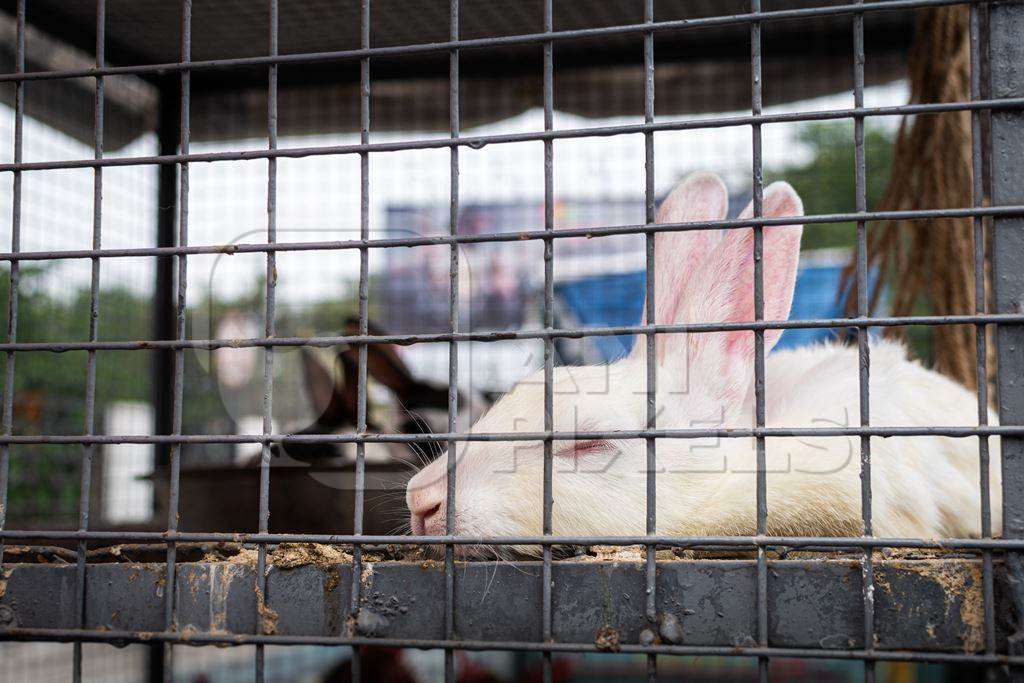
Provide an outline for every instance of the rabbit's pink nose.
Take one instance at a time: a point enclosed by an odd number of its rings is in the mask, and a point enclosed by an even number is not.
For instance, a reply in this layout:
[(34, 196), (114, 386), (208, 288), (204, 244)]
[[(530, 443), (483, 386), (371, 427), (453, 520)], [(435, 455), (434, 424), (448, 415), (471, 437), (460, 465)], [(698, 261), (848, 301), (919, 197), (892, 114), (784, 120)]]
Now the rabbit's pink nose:
[(407, 497), (407, 501), (410, 511), (411, 532), (416, 535), (441, 535), (445, 534), (446, 488), (443, 483), (439, 486), (430, 486), (415, 490), (410, 490)]

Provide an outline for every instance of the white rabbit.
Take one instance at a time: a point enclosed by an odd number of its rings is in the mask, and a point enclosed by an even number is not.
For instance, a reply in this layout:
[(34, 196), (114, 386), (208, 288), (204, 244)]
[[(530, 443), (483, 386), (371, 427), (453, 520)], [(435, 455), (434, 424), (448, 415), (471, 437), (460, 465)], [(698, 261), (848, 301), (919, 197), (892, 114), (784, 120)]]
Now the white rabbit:
[[(978, 437), (871, 437), (873, 535), (880, 537), (975, 537), (981, 535)], [(755, 441), (751, 438), (662, 438), (657, 440), (657, 533), (667, 535), (751, 535), (755, 533)], [(771, 437), (766, 439), (767, 528), (771, 535), (858, 536), (862, 533), (859, 437)], [(754, 333), (749, 331), (657, 335), (657, 428), (751, 427), (754, 422)], [(664, 324), (753, 321), (753, 229), (660, 232), (656, 238), (655, 322)], [(646, 529), (646, 448), (644, 439), (554, 441), (553, 530), (556, 535), (642, 535)], [(461, 442), (457, 450), (455, 530), (457, 534), (492, 537), (542, 534), (542, 443), (522, 442)], [(858, 349), (835, 343), (779, 352), (766, 357), (766, 422), (769, 427), (859, 426)], [(967, 389), (909, 359), (900, 344), (878, 340), (871, 343), (870, 412), (873, 426), (976, 426), (977, 398)], [(553, 429), (565, 432), (636, 430), (646, 427), (646, 345), (641, 335), (631, 356), (606, 366), (558, 367), (553, 373)], [(764, 227), (764, 320), (788, 318), (795, 282), (802, 226)], [(518, 384), (473, 426), (473, 432), (543, 432), (543, 370)], [(722, 220), (727, 214), (727, 191), (716, 175), (701, 172), (685, 179), (660, 206), (658, 222)], [(408, 483), (407, 496), (413, 534), (443, 535), (446, 522), (446, 456), (441, 457), (419, 471)], [(764, 189), (763, 214), (770, 217), (803, 215), (801, 199), (787, 183), (777, 182)], [(1001, 533), (999, 440), (990, 438), (992, 532)], [(764, 332), (766, 354), (779, 339), (781, 330)]]

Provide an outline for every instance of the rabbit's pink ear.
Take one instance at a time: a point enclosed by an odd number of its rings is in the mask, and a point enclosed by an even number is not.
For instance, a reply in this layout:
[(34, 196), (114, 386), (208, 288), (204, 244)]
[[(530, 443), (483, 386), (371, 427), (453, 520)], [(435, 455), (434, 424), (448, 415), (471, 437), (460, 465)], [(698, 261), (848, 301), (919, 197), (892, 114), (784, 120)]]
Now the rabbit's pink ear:
[[(657, 234), (655, 248), (655, 323), (669, 324), (677, 321), (683, 294), (690, 278), (699, 268), (721, 239), (720, 229), (663, 232)], [(717, 175), (707, 172), (697, 172), (689, 175), (673, 189), (660, 206), (656, 218), (658, 224), (724, 220), (728, 207), (728, 195), (725, 186)], [(660, 334), (657, 340), (658, 360), (664, 360), (665, 340)], [(643, 355), (645, 346), (641, 337), (634, 346), (633, 355)], [(647, 322), (648, 318), (645, 305), (643, 320)]]
[[(754, 265), (753, 250), (754, 232), (752, 228), (729, 229), (683, 295), (686, 301), (681, 322), (707, 323), (728, 322), (750, 322), (754, 320)], [(746, 392), (753, 383), (754, 332), (747, 330), (686, 334), (687, 357), (696, 369), (722, 379), (724, 393)], [(796, 280), (802, 225), (764, 226), (763, 233), (763, 311), (765, 320), (788, 320)], [(764, 189), (763, 212), (764, 217), (802, 216), (802, 202), (791, 186), (783, 182), (776, 182)], [(765, 330), (765, 353), (771, 350), (782, 334), (782, 330)], [(750, 217), (752, 212), (749, 206), (739, 218)]]
[[(764, 320), (787, 320), (790, 312), (795, 285), (802, 232), (802, 224), (787, 226), (766, 226), (763, 231), (764, 277)], [(764, 217), (776, 218), (803, 216), (803, 204), (799, 196), (788, 183), (779, 181), (771, 184), (764, 189), (762, 207)], [(749, 276), (750, 300), (749, 320), (753, 320), (753, 230), (743, 230), (744, 244), (749, 247), (749, 264), (743, 272)], [(765, 330), (765, 352), (770, 351), (781, 336), (783, 330)], [(739, 219), (752, 217), (754, 204), (750, 203), (740, 215)]]

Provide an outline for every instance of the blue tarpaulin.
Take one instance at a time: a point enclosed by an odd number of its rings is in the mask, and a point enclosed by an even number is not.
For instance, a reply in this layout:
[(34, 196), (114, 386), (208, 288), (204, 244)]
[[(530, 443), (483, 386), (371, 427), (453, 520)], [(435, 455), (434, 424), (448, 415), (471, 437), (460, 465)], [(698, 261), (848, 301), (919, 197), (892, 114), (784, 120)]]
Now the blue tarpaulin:
[[(557, 283), (555, 285), (555, 295), (579, 325), (587, 327), (623, 326), (639, 324), (643, 312), (645, 277), (644, 270), (626, 273), (604, 275)], [(841, 264), (804, 266), (799, 269), (790, 319), (805, 319), (843, 317), (843, 312), (836, 300), (842, 268)], [(775, 348), (792, 348), (835, 337), (836, 329), (791, 329), (785, 331)], [(634, 335), (594, 337), (589, 338), (603, 359), (608, 361), (623, 357), (632, 346)]]

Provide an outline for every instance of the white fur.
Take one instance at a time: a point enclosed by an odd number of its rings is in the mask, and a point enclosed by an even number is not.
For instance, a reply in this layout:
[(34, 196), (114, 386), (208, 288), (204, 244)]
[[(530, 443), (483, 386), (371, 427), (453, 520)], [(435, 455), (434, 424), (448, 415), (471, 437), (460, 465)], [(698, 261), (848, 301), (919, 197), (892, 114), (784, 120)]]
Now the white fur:
[[(981, 534), (978, 438), (915, 436), (870, 439), (873, 534), (880, 537), (975, 537)], [(753, 438), (662, 438), (657, 440), (657, 533), (679, 535), (747, 535), (755, 533), (755, 446)], [(855, 436), (766, 438), (768, 532), (774, 535), (861, 535), (860, 439)], [(667, 429), (753, 426), (752, 353), (747, 332), (672, 334), (657, 362), (657, 427)], [(623, 439), (574, 455), (572, 441), (554, 441), (553, 532), (557, 535), (638, 535), (646, 532), (646, 445), (644, 439)], [(538, 442), (469, 442), (460, 444), (457, 453), (455, 531), (464, 535), (497, 536), (539, 535), (542, 530), (543, 446)], [(859, 425), (858, 353), (855, 347), (827, 344), (770, 354), (765, 361), (766, 426), (771, 427), (854, 427)], [(977, 399), (969, 390), (909, 359), (900, 344), (878, 340), (871, 344), (870, 409), (872, 426), (976, 426)], [(646, 360), (643, 336), (632, 356), (607, 366), (555, 368), (553, 426), (556, 431), (638, 430), (646, 427)], [(753, 266), (742, 258), (740, 235), (686, 242), (676, 234), (671, 255), (660, 250), (656, 267), (669, 271), (693, 260), (687, 249), (701, 249), (706, 261), (697, 274), (664, 272), (657, 282), (676, 282), (680, 291), (656, 292), (656, 322), (716, 322), (735, 319), (751, 295), (738, 271)], [(543, 432), (544, 379), (542, 370), (516, 386), (473, 426), (472, 432)], [(765, 228), (765, 311), (788, 316), (800, 226)], [(407, 501), (413, 513), (414, 533), (444, 533), (447, 458), (442, 457), (422, 469), (408, 484)], [(765, 215), (802, 214), (799, 198), (787, 184), (766, 187)], [(990, 483), (993, 532), (1002, 530), (999, 439), (990, 438)], [(704, 175), (686, 180), (673, 196), (717, 191)], [(717, 210), (703, 216), (687, 215), (687, 220), (718, 220)], [(703, 206), (720, 206), (719, 197), (704, 198)], [(779, 335), (765, 333), (767, 352)], [(662, 311), (674, 311), (674, 321), (661, 320)]]

